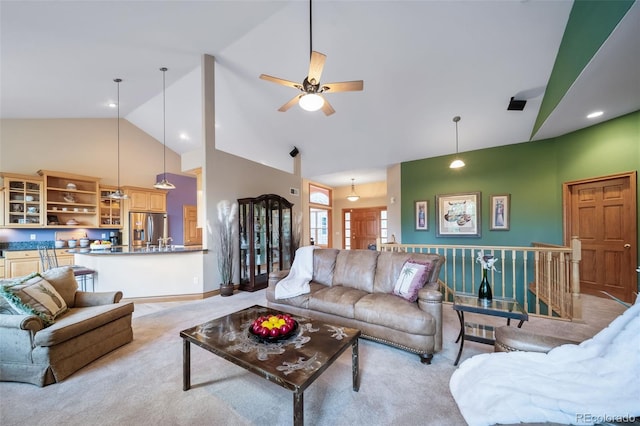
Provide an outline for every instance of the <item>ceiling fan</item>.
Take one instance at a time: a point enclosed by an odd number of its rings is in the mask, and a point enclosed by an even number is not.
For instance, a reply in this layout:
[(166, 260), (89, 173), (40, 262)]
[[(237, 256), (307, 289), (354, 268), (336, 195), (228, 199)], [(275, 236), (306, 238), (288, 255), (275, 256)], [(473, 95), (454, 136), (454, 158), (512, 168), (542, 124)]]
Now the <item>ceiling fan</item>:
[(359, 91), (363, 90), (363, 80), (321, 84), (320, 81), (326, 59), (326, 55), (313, 50), (312, 45), (312, 0), (310, 0), (309, 14), (310, 36), (310, 63), (307, 77), (300, 83), (298, 83), (264, 74), (259, 75), (261, 79), (297, 89), (302, 92), (280, 107), (277, 111), (285, 112), (298, 102), (300, 107), (308, 111), (316, 111), (320, 109), (328, 116), (336, 112), (323, 95), (325, 93), (331, 93), (351, 91)]

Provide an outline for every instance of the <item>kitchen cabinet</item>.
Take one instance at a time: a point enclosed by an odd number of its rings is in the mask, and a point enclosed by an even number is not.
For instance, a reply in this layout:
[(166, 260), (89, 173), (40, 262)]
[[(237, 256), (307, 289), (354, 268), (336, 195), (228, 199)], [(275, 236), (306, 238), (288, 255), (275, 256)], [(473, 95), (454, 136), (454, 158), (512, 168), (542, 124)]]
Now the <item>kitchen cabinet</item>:
[(5, 271), (4, 260), (3, 258), (0, 262), (0, 279), (4, 279), (5, 277)]
[(238, 200), (239, 220), (240, 278), (239, 289), (249, 291), (255, 291), (267, 287), (269, 273), (286, 269), (290, 269), (292, 260), (292, 204), (284, 198), (274, 194), (267, 194), (254, 198), (244, 198)]
[[(38, 250), (25, 250), (21, 251), (4, 251), (5, 258), (4, 263), (3, 274), (8, 278), (12, 278), (24, 276), (36, 272), (42, 272), (42, 268), (40, 256)], [(67, 252), (67, 249), (55, 249), (56, 257), (58, 262), (58, 266), (74, 265), (74, 255)]]
[(28, 251), (5, 251), (5, 272), (6, 278), (13, 278), (27, 275), (32, 273), (41, 271), (39, 254), (37, 250), (32, 250)]
[(159, 212), (163, 213), (166, 212), (166, 192), (159, 190), (152, 190), (140, 188), (125, 187), (125, 192), (129, 197), (128, 201), (129, 203), (128, 210), (133, 211), (155, 212)]
[(30, 176), (13, 174), (2, 174), (4, 199), (3, 206), (3, 213), (4, 219), (2, 223), (8, 227), (42, 227), (43, 223), (43, 216), (42, 189), (43, 181), (39, 178)]
[(39, 170), (38, 174), (42, 176), (44, 181), (44, 207), (46, 214), (48, 226), (59, 227), (98, 227), (98, 209), (99, 205), (98, 194), (98, 178), (67, 173)]
[(122, 228), (122, 200), (109, 198), (110, 194), (117, 190), (117, 187), (99, 186), (100, 194), (99, 219), (99, 227), (116, 228)]

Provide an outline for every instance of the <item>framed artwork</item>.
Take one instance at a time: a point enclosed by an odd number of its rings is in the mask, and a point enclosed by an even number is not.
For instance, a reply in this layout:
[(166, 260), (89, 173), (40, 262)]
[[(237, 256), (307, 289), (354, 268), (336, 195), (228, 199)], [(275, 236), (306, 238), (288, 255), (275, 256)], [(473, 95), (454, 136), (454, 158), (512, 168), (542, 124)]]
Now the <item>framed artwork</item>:
[(429, 229), (428, 224), (428, 203), (425, 199), (421, 201), (415, 201), (415, 230), (423, 231), (427, 231)]
[(436, 195), (436, 213), (437, 237), (481, 237), (481, 192), (464, 193)]
[(490, 212), (491, 216), (490, 225), (490, 230), (510, 230), (510, 194), (502, 194), (500, 195), (494, 195), (490, 196)]

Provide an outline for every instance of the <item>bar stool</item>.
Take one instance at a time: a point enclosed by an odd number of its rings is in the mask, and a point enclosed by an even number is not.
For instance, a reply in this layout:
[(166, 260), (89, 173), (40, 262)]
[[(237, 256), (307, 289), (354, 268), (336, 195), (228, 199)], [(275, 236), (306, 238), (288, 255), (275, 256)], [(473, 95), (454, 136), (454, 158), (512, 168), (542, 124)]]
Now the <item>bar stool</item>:
[[(94, 280), (94, 275), (96, 271), (80, 265), (71, 265), (74, 275), (79, 283), (82, 291), (87, 291), (87, 280), (90, 279), (93, 293), (95, 291)], [(46, 246), (39, 246), (38, 249), (41, 262), (42, 270), (45, 271), (59, 266), (55, 249), (51, 249)]]

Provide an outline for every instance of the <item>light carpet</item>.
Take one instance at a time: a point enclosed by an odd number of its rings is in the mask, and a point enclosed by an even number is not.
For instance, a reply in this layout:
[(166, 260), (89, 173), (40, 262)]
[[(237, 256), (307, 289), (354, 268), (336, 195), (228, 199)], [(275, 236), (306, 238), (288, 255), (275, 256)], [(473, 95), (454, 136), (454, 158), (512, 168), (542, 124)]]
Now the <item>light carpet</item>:
[[(182, 340), (178, 334), (182, 330), (255, 304), (267, 306), (264, 291), (254, 293), (240, 292), (231, 297), (217, 297), (187, 303), (133, 319), (134, 341), (104, 356), (60, 383), (41, 388), (29, 384), (15, 383), (0, 383), (0, 425), (45, 425), (292, 425), (292, 393), (200, 348), (192, 345), (191, 381), (193, 389), (182, 391)], [(464, 421), (449, 391), (449, 383), (458, 346), (455, 341), (459, 328), (458, 320), (450, 305), (444, 305), (444, 350), (434, 356), (432, 365), (422, 365), (417, 355), (365, 340), (360, 341), (360, 367), (361, 379), (359, 392), (352, 391), (351, 354), (348, 350), (304, 392), (304, 418), (307, 425), (465, 425)], [(475, 354), (493, 351), (491, 346), (466, 342), (461, 362)], [(564, 328), (578, 327), (585, 334), (594, 334), (600, 329), (567, 323)], [(527, 328), (545, 329), (546, 325), (539, 322)]]

